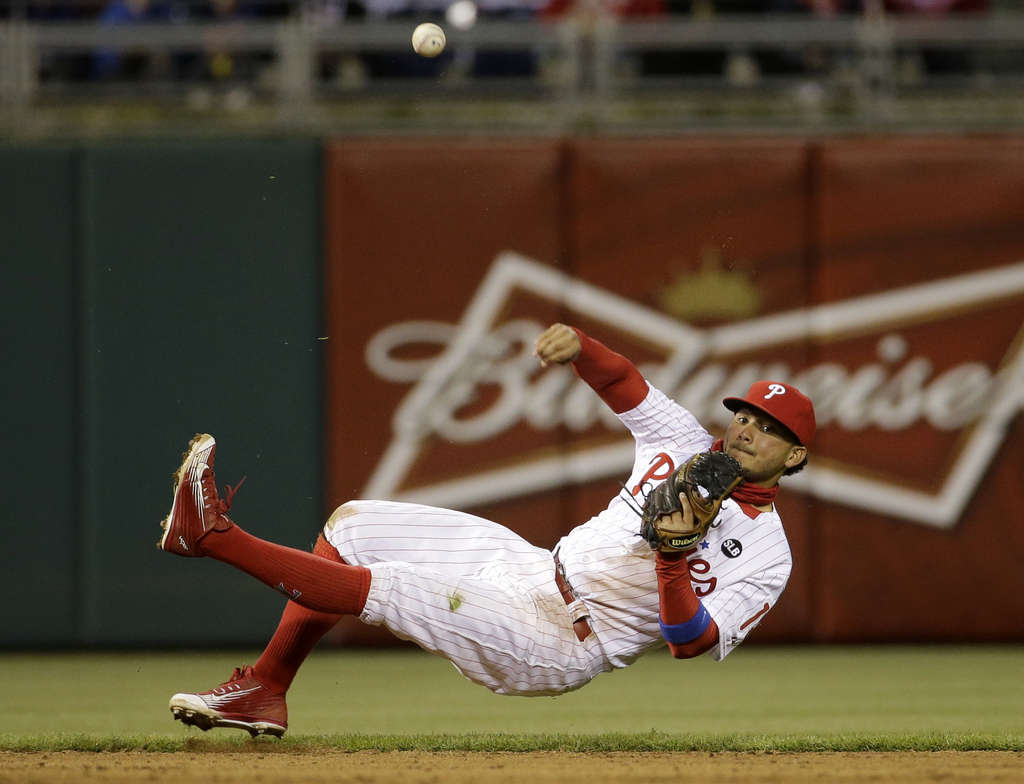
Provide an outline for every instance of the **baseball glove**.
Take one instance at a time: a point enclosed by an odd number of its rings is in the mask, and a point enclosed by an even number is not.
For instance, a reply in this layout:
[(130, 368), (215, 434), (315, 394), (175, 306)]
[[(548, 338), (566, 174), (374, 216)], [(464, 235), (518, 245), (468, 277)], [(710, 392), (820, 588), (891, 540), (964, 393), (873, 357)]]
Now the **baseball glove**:
[[(695, 546), (704, 536), (718, 514), (722, 502), (743, 479), (741, 466), (735, 459), (721, 452), (705, 452), (695, 455), (652, 491), (645, 500), (642, 510), (641, 536), (655, 549), (665, 552), (685, 551)], [(685, 495), (693, 514), (692, 527), (687, 526), (679, 497), (681, 493)], [(684, 522), (673, 521), (670, 515), (679, 511)]]

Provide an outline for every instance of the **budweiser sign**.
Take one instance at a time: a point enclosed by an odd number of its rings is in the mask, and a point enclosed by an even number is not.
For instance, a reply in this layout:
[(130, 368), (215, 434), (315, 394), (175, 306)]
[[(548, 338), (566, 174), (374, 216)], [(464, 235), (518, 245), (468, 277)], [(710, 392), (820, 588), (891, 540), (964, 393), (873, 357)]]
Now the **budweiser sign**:
[[(364, 488), (365, 495), (462, 508), (628, 473), (633, 461), (632, 439), (592, 392), (566, 367), (539, 370), (531, 345), (546, 324), (530, 317), (506, 317), (515, 296), (552, 300), (569, 313), (603, 325), (623, 339), (612, 346), (630, 356), (629, 342), (660, 348), (661, 359), (639, 365), (651, 382), (687, 407), (712, 431), (724, 425), (730, 415), (720, 402), (725, 395), (743, 394), (754, 379), (773, 378), (796, 384), (815, 401), (820, 434), (807, 470), (785, 481), (787, 487), (824, 500), (942, 529), (956, 524), (1024, 401), (1024, 346), (1020, 318), (1024, 301), (1024, 262), (886, 292), (700, 330), (515, 253), (506, 252), (495, 261), (457, 324), (426, 321), (394, 323), (379, 331), (366, 346), (368, 367), (384, 381), (413, 385), (393, 415), (391, 440)], [(606, 436), (559, 455), (546, 448), (490, 462), (476, 461), (458, 476), (409, 483), (410, 468), (429, 444), (438, 440), (471, 448), (525, 426), (537, 431), (564, 428), (580, 434), (606, 429)], [(405, 348), (431, 344), (432, 355), (411, 357)], [(480, 390), (491, 390), (481, 405)]]

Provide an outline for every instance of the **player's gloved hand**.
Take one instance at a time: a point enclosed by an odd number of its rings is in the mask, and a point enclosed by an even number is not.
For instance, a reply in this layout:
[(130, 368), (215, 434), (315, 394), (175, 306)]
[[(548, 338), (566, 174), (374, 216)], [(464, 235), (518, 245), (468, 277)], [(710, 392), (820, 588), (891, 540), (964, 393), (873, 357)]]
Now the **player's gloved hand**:
[(669, 514), (662, 515), (650, 521), (645, 519), (640, 532), (653, 548), (663, 553), (677, 553), (692, 549), (703, 536), (704, 531), (696, 526), (693, 513), (685, 494), (679, 494), (675, 500), (680, 509)]
[(543, 367), (552, 364), (564, 364), (572, 361), (578, 356), (582, 348), (581, 340), (575, 330), (565, 324), (555, 323), (546, 329), (536, 340), (534, 353), (540, 360)]
[(723, 501), (742, 480), (742, 468), (736, 460), (721, 452), (704, 452), (696, 455), (656, 487), (645, 500), (642, 512), (641, 534), (653, 549), (663, 552), (676, 552), (690, 550), (703, 538), (717, 516)]

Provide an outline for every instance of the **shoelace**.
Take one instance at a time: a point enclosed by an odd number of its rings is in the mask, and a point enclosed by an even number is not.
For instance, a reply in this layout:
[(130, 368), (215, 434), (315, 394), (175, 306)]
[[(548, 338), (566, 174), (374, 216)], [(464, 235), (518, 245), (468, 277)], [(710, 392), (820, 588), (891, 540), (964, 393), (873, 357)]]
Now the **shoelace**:
[(223, 511), (226, 512), (230, 509), (233, 497), (244, 483), (247, 477), (243, 476), (241, 480), (233, 487), (228, 484), (225, 485), (224, 490), (225, 497), (222, 499)]
[(244, 483), (247, 477), (243, 476), (241, 480), (232, 488), (228, 483), (224, 487), (224, 497), (218, 497), (212, 503), (209, 499), (209, 490), (213, 490), (212, 494), (216, 496), (216, 486), (211, 477), (208, 475), (203, 477), (204, 495), (204, 499), (210, 506), (217, 515), (225, 515), (230, 510), (233, 497)]
[(251, 665), (244, 665), (241, 667), (236, 667), (228, 681), (230, 683), (245, 679), (251, 675), (253, 669)]

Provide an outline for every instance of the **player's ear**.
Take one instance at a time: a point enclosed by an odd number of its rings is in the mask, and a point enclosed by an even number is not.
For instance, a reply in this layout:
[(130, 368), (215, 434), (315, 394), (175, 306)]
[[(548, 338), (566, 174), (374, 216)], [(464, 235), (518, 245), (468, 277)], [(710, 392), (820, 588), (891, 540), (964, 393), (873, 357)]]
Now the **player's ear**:
[(800, 444), (795, 444), (790, 447), (789, 453), (785, 461), (785, 468), (788, 469), (800, 464), (807, 457), (807, 448)]

